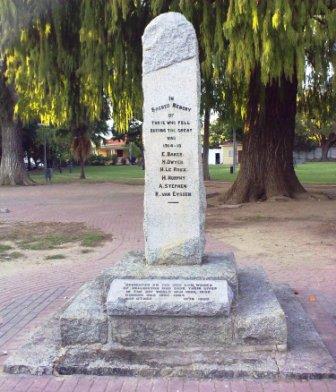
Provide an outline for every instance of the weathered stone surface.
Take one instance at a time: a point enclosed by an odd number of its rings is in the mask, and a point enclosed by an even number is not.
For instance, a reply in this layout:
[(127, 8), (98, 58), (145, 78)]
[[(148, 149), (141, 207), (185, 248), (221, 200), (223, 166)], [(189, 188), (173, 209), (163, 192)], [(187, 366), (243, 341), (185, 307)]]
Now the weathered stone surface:
[(4, 365), (4, 371), (8, 373), (17, 374), (44, 375), (51, 375), (54, 371), (54, 365), (60, 355), (60, 351), (61, 343), (59, 325), (59, 314), (50, 319), (41, 327), (37, 329), (27, 336), (27, 343), (19, 350), (14, 352), (6, 361)]
[(291, 378), (319, 378), (328, 377), (336, 378), (336, 364), (332, 359), (321, 338), (317, 332), (312, 322), (306, 313), (290, 288), (286, 285), (279, 285), (276, 289), (277, 296), (285, 312), (288, 322), (288, 353), (277, 353), (276, 360), (279, 367), (279, 371), (286, 377)]
[(110, 316), (109, 321), (110, 325), (111, 341), (119, 343), (125, 346), (135, 346), (160, 347), (164, 346), (175, 347), (192, 347), (226, 345), (231, 344), (233, 332), (230, 318), (217, 316), (209, 317), (154, 316)]
[(239, 281), (240, 293), (229, 317), (193, 317), (163, 316), (159, 317), (126, 315), (122, 316), (109, 316), (111, 340), (127, 346), (158, 346), (191, 347), (200, 346), (217, 347), (222, 345), (231, 346), (244, 344), (276, 349), (285, 349), (287, 340), (287, 328), (284, 313), (264, 274), (263, 270), (258, 268), (244, 271), (239, 274)]
[(235, 296), (238, 292), (238, 286), (237, 269), (233, 252), (206, 254), (201, 265), (188, 266), (160, 265), (150, 265), (145, 262), (145, 258), (143, 252), (130, 252), (124, 256), (122, 260), (114, 266), (104, 271), (98, 279), (105, 284), (106, 295), (107, 294), (111, 284), (114, 279), (179, 279), (202, 280), (226, 280), (230, 286)]
[(192, 58), (198, 56), (198, 50), (197, 41), (194, 29), (191, 23), (186, 20), (180, 13), (170, 12), (159, 15), (146, 27), (143, 37), (143, 73), (146, 74)]
[(159, 279), (116, 279), (112, 282), (107, 299), (107, 315), (112, 316), (118, 315), (157, 316), (206, 316), (229, 315), (233, 296), (231, 289), (226, 280), (213, 280)]
[(200, 139), (200, 76), (196, 33), (193, 27), (180, 13), (165, 13), (156, 18), (147, 26), (143, 38), (144, 57), (143, 62), (144, 119), (143, 136), (146, 166), (144, 208), (145, 255), (149, 264), (201, 264), (204, 250), (205, 191), (203, 182)]
[(251, 268), (243, 270), (239, 274), (239, 299), (236, 304), (235, 331), (235, 339), (242, 344), (275, 344), (282, 349), (286, 349), (287, 343), (287, 327), (285, 315), (272, 289), (262, 268)]
[(287, 318), (289, 337), (289, 352), (278, 352), (274, 346), (265, 347), (246, 343), (230, 346), (218, 345), (214, 348), (205, 346), (193, 348), (183, 346), (177, 347), (126, 347), (116, 343), (80, 345), (61, 347), (58, 318), (53, 318), (52, 323), (48, 323), (39, 330), (22, 349), (12, 355), (5, 363), (5, 371), (11, 373), (50, 374), (53, 370), (61, 374), (129, 375), (138, 376), (178, 376), (220, 378), (226, 377), (283, 378), (315, 379), (326, 378), (336, 378), (336, 369), (334, 361), (323, 344), (312, 323), (291, 291), (288, 287), (284, 286), (275, 289)]
[(83, 285), (76, 296), (62, 314), (60, 318), (60, 326), (62, 345), (82, 344), (95, 343), (107, 343), (108, 327), (107, 316), (104, 310), (103, 302), (104, 300), (104, 292), (102, 286), (99, 282), (95, 281)]
[(121, 375), (150, 377), (154, 376), (169, 377), (194, 377), (211, 378), (238, 377), (269, 378), (278, 376), (278, 369), (276, 363), (269, 353), (263, 352), (257, 352), (242, 353), (232, 352), (219, 348), (215, 350), (204, 347), (200, 350), (180, 349), (174, 349), (129, 348), (116, 345), (104, 346), (95, 345), (94, 347), (87, 347), (80, 350), (76, 347), (71, 347), (67, 349), (58, 368), (59, 374), (76, 374)]

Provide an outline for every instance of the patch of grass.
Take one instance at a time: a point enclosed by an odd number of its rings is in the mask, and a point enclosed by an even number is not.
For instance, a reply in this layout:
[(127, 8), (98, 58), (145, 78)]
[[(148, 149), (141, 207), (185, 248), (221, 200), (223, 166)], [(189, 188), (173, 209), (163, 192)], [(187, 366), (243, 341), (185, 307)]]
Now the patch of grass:
[(65, 255), (61, 254), (54, 254), (56, 255), (52, 255), (46, 256), (46, 258), (44, 259), (49, 260), (58, 260), (65, 259), (66, 257)]
[(336, 162), (307, 162), (307, 163), (296, 165), (295, 170), (297, 175), (299, 179), (302, 183), (311, 184), (336, 184)]
[(245, 222), (259, 222), (268, 221), (277, 220), (277, 219), (271, 216), (266, 216), (261, 214), (257, 214), (255, 215), (239, 216), (235, 218), (235, 220)]
[(82, 249), (81, 252), (82, 254), (86, 254), (91, 253), (94, 251), (91, 249)]
[(18, 242), (18, 246), (22, 249), (29, 250), (51, 250), (56, 249), (62, 246), (67, 243), (71, 242), (76, 241), (77, 238), (71, 237), (70, 238), (64, 235), (60, 234), (51, 234), (42, 238), (38, 238), (34, 237), (33, 238)]
[[(296, 173), (300, 181), (305, 184), (336, 184), (336, 162), (305, 162), (307, 163), (295, 165), (295, 169)], [(230, 165), (210, 165), (210, 175), (213, 180), (217, 180), (229, 182), (233, 182), (235, 179), (237, 174), (230, 174)]]
[(92, 247), (97, 246), (111, 237), (99, 230), (86, 227), (84, 223), (48, 223), (44, 222), (36, 223), (27, 223), (19, 222), (5, 225), (6, 226), (0, 226), (0, 240), (7, 241), (13, 241), (20, 249), (36, 251), (50, 250), (62, 248), (65, 245), (73, 243), (80, 243), (85, 247)]
[(0, 244), (0, 254), (4, 253), (12, 249), (12, 246), (7, 245), (3, 244)]
[(24, 254), (20, 252), (14, 251), (15, 252), (8, 253), (4, 253), (0, 255), (0, 261), (10, 261), (19, 259), (24, 257)]
[(84, 235), (81, 241), (81, 245), (86, 248), (95, 247), (99, 246), (105, 239), (106, 237), (103, 233), (95, 232), (89, 232)]
[[(80, 171), (79, 167), (74, 167), (71, 174), (66, 168), (61, 174), (56, 170), (53, 171), (52, 183), (66, 183), (81, 182), (85, 183), (100, 182), (119, 182), (137, 185), (138, 184), (143, 184), (144, 172), (141, 167), (137, 166), (121, 165), (123, 166), (88, 166), (85, 168), (87, 180), (79, 180)], [(45, 184), (43, 169), (38, 171), (34, 171), (30, 174), (36, 183)]]
[(20, 252), (16, 251), (9, 253), (9, 255), (12, 260), (24, 257), (24, 254)]

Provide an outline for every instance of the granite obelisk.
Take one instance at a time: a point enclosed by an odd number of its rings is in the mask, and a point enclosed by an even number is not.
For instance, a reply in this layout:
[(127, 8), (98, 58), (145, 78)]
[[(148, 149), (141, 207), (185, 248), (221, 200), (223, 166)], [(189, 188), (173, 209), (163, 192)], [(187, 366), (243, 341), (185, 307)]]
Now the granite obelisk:
[(201, 159), (200, 130), (200, 76), (197, 38), (192, 24), (180, 13), (169, 12), (156, 17), (147, 27), (143, 36), (143, 73), (144, 113), (143, 136), (146, 168), (145, 181), (144, 225), (145, 239), (145, 254), (147, 262), (151, 264), (201, 264), (204, 250), (204, 229), (205, 195)]

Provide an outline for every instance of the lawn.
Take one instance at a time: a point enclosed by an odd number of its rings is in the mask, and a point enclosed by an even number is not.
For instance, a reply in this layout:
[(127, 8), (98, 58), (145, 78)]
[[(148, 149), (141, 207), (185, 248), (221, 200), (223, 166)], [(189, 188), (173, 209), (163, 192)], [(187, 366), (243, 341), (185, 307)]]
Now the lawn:
[[(142, 184), (143, 182), (144, 173), (141, 167), (124, 165), (125, 166), (87, 166), (85, 170), (87, 178), (84, 182), (117, 182), (137, 184)], [(56, 168), (53, 173), (52, 183), (69, 183), (79, 181), (79, 167), (72, 168), (72, 173), (70, 173), (68, 169), (64, 169), (61, 174)], [(45, 183), (44, 175), (43, 171), (36, 171), (31, 175), (32, 179), (38, 183)]]
[[(305, 184), (336, 184), (336, 162), (306, 162), (308, 163), (300, 164), (296, 165), (295, 170), (298, 177), (301, 182)], [(236, 177), (229, 173), (229, 168), (222, 165), (215, 165), (210, 167), (211, 177), (215, 180), (226, 181), (231, 182)]]
[[(134, 184), (143, 184), (144, 171), (139, 166), (89, 166), (86, 168), (87, 182), (118, 182)], [(300, 164), (296, 166), (296, 172), (301, 182), (307, 184), (336, 184), (336, 162), (314, 162), (310, 163)], [(235, 175), (229, 173), (229, 166), (223, 165), (210, 165), (211, 178), (214, 180), (230, 182), (234, 181)], [(52, 181), (54, 183), (68, 183), (78, 181), (79, 175), (79, 168), (74, 168), (70, 174), (67, 168), (61, 174), (55, 169)], [(39, 171), (32, 173), (32, 178), (38, 183), (45, 183), (43, 172)]]

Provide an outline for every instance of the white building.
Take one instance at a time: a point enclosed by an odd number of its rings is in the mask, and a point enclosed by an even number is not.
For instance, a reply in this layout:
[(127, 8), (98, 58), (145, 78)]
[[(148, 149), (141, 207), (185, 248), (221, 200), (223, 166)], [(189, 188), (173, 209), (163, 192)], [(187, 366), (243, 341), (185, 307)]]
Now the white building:
[(210, 148), (209, 151), (208, 163), (211, 165), (219, 164), (223, 164), (223, 152), (222, 148)]

